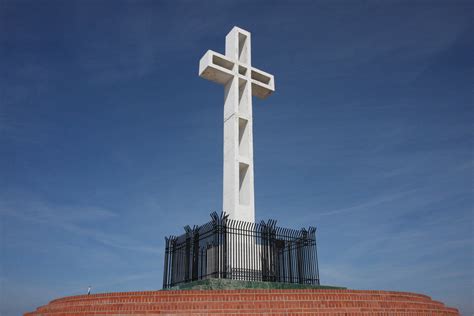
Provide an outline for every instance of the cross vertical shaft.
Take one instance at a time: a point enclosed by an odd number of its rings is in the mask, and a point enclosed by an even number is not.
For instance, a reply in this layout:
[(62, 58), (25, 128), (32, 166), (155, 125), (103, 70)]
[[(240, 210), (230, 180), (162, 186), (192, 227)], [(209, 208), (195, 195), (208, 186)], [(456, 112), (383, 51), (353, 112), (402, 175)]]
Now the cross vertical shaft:
[(252, 94), (264, 99), (274, 91), (274, 80), (273, 76), (251, 66), (251, 33), (235, 26), (226, 37), (225, 56), (209, 50), (200, 61), (199, 75), (204, 78), (224, 85), (224, 147), (223, 198), (223, 210), (233, 219), (251, 222), (255, 222), (253, 144)]

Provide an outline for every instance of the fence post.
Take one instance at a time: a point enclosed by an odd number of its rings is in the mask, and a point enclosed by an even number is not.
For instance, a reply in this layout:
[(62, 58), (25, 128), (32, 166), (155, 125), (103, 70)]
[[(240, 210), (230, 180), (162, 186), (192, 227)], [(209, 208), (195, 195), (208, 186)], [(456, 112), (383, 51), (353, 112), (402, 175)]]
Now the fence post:
[(193, 252), (192, 265), (192, 271), (191, 273), (192, 277), (192, 281), (194, 281), (198, 279), (198, 275), (199, 257), (199, 228), (198, 226), (194, 226), (193, 231), (193, 249), (192, 254)]
[(172, 259), (169, 261), (170, 265), (170, 270), (171, 268), (170, 275), (170, 280), (169, 284), (170, 286), (174, 286), (175, 285), (174, 283), (176, 278), (177, 268), (173, 268), (176, 264), (176, 255), (177, 257), (176, 250), (176, 237), (172, 236), (174, 237), (170, 237), (170, 244), (169, 242), (170, 249), (169, 254), (171, 255), (168, 257)]
[(315, 258), (313, 264), (314, 267), (315, 265), (315, 274), (312, 276), (316, 278), (316, 284), (320, 286), (319, 269), (318, 259), (317, 248), (316, 229), (317, 228), (313, 227), (309, 228), (313, 231), (311, 231), (312, 238), (314, 242), (312, 244), (314, 248), (314, 253), (313, 251)]
[(185, 271), (184, 281), (189, 283), (190, 279), (190, 274), (191, 254), (191, 243), (192, 231), (190, 227), (189, 226), (185, 226), (186, 234), (185, 256)]
[(228, 262), (228, 251), (227, 230), (227, 221), (228, 215), (226, 215), (224, 211), (222, 214), (222, 238), (223, 243), (222, 247), (223, 251), (223, 257), (222, 268), (223, 278), (226, 279), (227, 277), (227, 273), (228, 265), (227, 260)]
[(219, 218), (216, 212), (212, 212), (214, 213), (211, 213), (213, 232), (213, 258), (211, 258), (215, 261), (211, 264), (214, 266), (214, 270), (212, 274), (214, 275), (214, 277), (220, 278), (219, 263), (219, 229), (218, 220)]
[(163, 288), (167, 288), (168, 286), (168, 277), (169, 265), (168, 261), (169, 245), (169, 238), (167, 237), (165, 237), (165, 247), (164, 260), (163, 279)]
[(303, 227), (300, 232), (300, 237), (296, 243), (297, 247), (297, 259), (298, 279), (298, 283), (300, 284), (304, 284), (304, 279), (305, 275), (304, 271), (303, 252), (305, 245), (305, 244), (307, 237), (307, 232)]
[(261, 265), (262, 281), (267, 281), (267, 268), (266, 270), (267, 262), (267, 252), (266, 254), (267, 246), (267, 242), (266, 225), (264, 221), (261, 221), (260, 225), (261, 229), (260, 231), (262, 244), (261, 242)]

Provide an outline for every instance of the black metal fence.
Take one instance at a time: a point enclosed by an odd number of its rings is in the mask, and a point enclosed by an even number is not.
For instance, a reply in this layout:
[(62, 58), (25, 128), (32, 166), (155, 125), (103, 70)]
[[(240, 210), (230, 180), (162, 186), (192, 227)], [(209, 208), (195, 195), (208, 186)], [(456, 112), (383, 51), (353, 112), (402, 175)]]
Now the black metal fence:
[(316, 231), (314, 227), (298, 230), (277, 227), (274, 220), (259, 223), (252, 223), (228, 219), (224, 212), (220, 216), (215, 212), (211, 214), (212, 220), (201, 226), (185, 227), (186, 233), (178, 237), (172, 236), (165, 238), (166, 246), (164, 265), (163, 288), (168, 288), (179, 284), (202, 279), (217, 278), (252, 281), (261, 281), (280, 282), (319, 285), (319, 276), (316, 243)]

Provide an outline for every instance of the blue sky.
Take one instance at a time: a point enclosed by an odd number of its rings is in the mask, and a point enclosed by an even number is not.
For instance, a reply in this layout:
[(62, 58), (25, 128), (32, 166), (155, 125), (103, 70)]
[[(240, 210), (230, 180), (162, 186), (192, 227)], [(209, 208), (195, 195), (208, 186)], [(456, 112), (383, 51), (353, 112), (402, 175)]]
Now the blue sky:
[(94, 292), (160, 289), (161, 285), (164, 236), (183, 232), (183, 226), (208, 222), (210, 212), (222, 210), (222, 138), (223, 88), (198, 77), (198, 61), (208, 48), (223, 53), (225, 36), (235, 24), (252, 32), (252, 65), (275, 75), (276, 91), (268, 100), (254, 100), (255, 191), (257, 220), (275, 218), (281, 226), (297, 228), (317, 225), (321, 283), (360, 289), (383, 289), (422, 292), (459, 309), (466, 315), (473, 315), (473, 140), (474, 7), (471, 1), (199, 1), (124, 1), (1, 1), (0, 6), (0, 315), (19, 315), (60, 296), (84, 293), (91, 284)]

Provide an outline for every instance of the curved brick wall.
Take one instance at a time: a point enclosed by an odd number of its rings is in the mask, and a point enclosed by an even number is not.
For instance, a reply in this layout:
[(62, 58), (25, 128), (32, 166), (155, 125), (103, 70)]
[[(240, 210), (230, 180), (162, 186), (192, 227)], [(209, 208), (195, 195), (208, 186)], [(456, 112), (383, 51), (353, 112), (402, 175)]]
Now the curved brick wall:
[(447, 307), (425, 295), (403, 292), (348, 290), (323, 290), (319, 289), (289, 290), (253, 290), (224, 290), (156, 291), (109, 293), (66, 297), (54, 300), (47, 305), (40, 307), (35, 311), (24, 315), (62, 315), (156, 315), (160, 314), (175, 315), (198, 314), (204, 315), (209, 313), (225, 315), (256, 315), (260, 314), (285, 315), (299, 314), (327, 316), (337, 316), (412, 315), (459, 315), (457, 309)]

